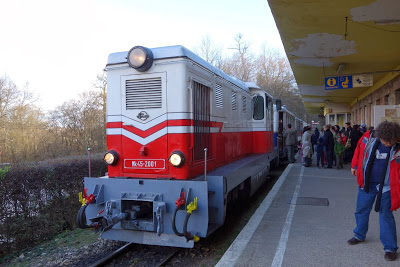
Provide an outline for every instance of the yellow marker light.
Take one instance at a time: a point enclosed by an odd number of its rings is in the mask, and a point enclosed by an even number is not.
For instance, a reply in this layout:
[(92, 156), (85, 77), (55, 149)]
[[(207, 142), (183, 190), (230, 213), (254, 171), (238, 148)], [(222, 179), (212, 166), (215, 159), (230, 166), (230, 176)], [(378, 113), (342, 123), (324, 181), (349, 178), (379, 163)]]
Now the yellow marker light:
[(175, 152), (172, 152), (168, 160), (169, 160), (170, 164), (175, 167), (180, 167), (184, 164), (185, 160), (185, 158), (182, 152), (178, 151), (173, 151)]
[(104, 157), (104, 161), (109, 165), (116, 165), (118, 161), (118, 153), (112, 150), (111, 150), (105, 154)]
[(173, 154), (173, 156), (172, 154), (169, 160), (170, 162), (173, 166), (177, 166), (181, 164), (182, 160), (181, 156), (177, 154)]
[(104, 161), (105, 160), (107, 164), (112, 164), (114, 161), (114, 157), (111, 153), (107, 153), (104, 157)]

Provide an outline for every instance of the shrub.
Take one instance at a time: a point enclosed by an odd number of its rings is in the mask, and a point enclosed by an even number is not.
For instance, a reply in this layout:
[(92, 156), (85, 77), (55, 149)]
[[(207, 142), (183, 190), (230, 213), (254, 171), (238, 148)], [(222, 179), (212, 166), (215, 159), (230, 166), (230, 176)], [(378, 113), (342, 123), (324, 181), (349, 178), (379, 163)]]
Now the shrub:
[[(27, 247), (51, 237), (65, 229), (72, 229), (76, 227), (75, 220), (77, 212), (81, 204), (78, 201), (78, 194), (83, 188), (83, 178), (88, 175), (88, 162), (87, 157), (72, 157), (36, 163), (25, 163), (6, 168), (0, 169), (0, 257), (8, 253)], [(103, 176), (107, 170), (107, 165), (103, 162), (102, 155), (92, 155), (91, 170), (93, 177)]]

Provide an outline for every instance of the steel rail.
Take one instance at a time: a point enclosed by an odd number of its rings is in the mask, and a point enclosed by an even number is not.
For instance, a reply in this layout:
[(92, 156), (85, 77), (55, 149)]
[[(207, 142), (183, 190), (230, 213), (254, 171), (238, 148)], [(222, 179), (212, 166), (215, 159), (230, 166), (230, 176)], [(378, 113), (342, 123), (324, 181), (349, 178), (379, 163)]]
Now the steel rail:
[(109, 261), (115, 258), (120, 254), (126, 251), (133, 243), (128, 243), (112, 253), (94, 263), (94, 264), (89, 265), (89, 267), (93, 267), (102, 266)]
[(180, 248), (174, 248), (176, 249), (172, 252), (166, 257), (158, 264), (155, 266), (159, 267), (163, 266), (167, 263), (175, 256), (178, 251), (180, 251)]

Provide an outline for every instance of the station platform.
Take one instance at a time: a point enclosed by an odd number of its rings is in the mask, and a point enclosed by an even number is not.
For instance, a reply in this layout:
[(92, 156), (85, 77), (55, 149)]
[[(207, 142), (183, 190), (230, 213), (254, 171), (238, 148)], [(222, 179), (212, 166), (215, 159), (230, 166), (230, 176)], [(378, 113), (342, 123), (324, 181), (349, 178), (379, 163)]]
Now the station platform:
[[(400, 256), (395, 262), (387, 262), (384, 258), (384, 250), (379, 238), (379, 222), (378, 213), (371, 211), (368, 234), (365, 242), (350, 246), (346, 241), (352, 237), (355, 226), (355, 213), (358, 186), (355, 178), (350, 171), (350, 165), (344, 165), (344, 169), (320, 169), (315, 166), (316, 159), (314, 158), (312, 167), (304, 168), (297, 157), (297, 163), (289, 164), (267, 196), (216, 266), (308, 266), (400, 266)], [(398, 226), (400, 222), (400, 210), (393, 212)], [(397, 230), (398, 239), (400, 242), (400, 231), (399, 226)]]

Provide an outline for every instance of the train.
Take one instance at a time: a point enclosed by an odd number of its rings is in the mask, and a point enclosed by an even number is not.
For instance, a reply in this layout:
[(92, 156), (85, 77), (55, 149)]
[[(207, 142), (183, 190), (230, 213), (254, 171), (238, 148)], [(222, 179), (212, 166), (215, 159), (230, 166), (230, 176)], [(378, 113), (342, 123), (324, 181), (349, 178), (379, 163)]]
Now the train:
[(241, 81), (222, 72), (183, 46), (151, 48), (135, 46), (128, 51), (113, 53), (109, 55), (106, 67), (107, 77), (107, 150), (103, 160), (108, 164), (108, 173), (102, 177), (84, 177), (84, 190), (80, 197), (82, 205), (77, 214), (77, 223), (80, 228), (92, 228), (101, 232), (102, 238), (143, 244), (191, 248), (201, 238), (206, 238), (224, 224), (228, 204), (251, 197), (267, 179), (270, 169), (279, 163), (279, 148), (274, 143), (274, 115), (280, 112), (281, 102), (253, 83)]

